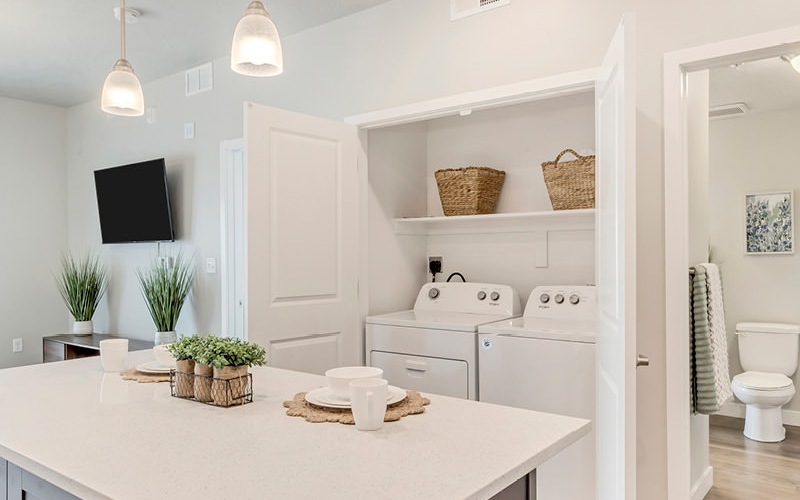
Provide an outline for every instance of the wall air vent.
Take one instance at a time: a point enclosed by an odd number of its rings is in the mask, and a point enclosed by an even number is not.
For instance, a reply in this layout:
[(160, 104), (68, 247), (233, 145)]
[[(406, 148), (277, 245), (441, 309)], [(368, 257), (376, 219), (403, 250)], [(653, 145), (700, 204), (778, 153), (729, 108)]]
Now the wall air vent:
[(746, 103), (740, 102), (732, 103), (720, 105), (712, 106), (709, 107), (709, 119), (716, 119), (740, 116), (750, 111), (749, 107)]
[(511, 0), (451, 0), (451, 20), (455, 20), (487, 11), (492, 9), (510, 4)]
[(213, 89), (213, 71), (212, 62), (204, 64), (185, 71), (185, 96), (190, 96)]

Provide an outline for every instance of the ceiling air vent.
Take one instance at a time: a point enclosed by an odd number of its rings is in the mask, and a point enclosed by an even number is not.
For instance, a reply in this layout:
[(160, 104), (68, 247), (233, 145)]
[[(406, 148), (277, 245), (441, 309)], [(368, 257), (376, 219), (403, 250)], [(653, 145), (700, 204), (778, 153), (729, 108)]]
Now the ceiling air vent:
[(510, 4), (511, 0), (451, 0), (451, 20), (455, 20), (487, 11), (492, 9)]
[(709, 106), (709, 119), (717, 119), (743, 115), (751, 110), (746, 103), (739, 102), (737, 103), (733, 103), (714, 106)]
[(185, 71), (185, 94), (187, 97), (193, 95), (213, 89), (213, 71), (212, 62), (204, 64)]

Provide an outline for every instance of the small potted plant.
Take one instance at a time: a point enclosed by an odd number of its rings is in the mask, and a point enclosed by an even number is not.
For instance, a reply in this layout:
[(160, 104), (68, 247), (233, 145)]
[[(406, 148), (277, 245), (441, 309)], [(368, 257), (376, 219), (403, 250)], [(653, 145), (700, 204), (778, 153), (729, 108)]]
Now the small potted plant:
[(191, 261), (184, 260), (182, 254), (178, 254), (171, 263), (169, 259), (160, 260), (153, 263), (147, 271), (137, 270), (137, 276), (140, 282), (141, 290), (150, 314), (156, 327), (155, 345), (171, 343), (176, 340), (175, 328), (182, 308), (191, 288), (194, 277), (194, 271)]
[(216, 337), (208, 337), (200, 338), (195, 346), (194, 355), (194, 396), (197, 401), (206, 402), (210, 402), (213, 400), (212, 393), (212, 384), (213, 370), (211, 363), (215, 355), (210, 349), (210, 345)]
[(61, 259), (61, 272), (57, 279), (58, 290), (74, 320), (73, 327), (73, 335), (91, 335), (93, 331), (92, 319), (98, 305), (107, 288), (106, 270), (97, 257), (89, 253), (81, 260), (76, 260), (69, 254), (64, 254)]
[(172, 353), (176, 360), (175, 387), (175, 396), (183, 398), (193, 398), (195, 393), (194, 389), (195, 379), (194, 375), (195, 367), (195, 357), (203, 348), (205, 341), (205, 337), (197, 335), (183, 337), (175, 342), (170, 344), (167, 348)]
[(244, 341), (238, 338), (211, 338), (206, 347), (208, 355), (207, 361), (213, 369), (212, 397), (214, 404), (221, 406), (227, 406), (243, 404), (247, 392), (248, 376), (248, 370), (250, 366), (262, 366), (266, 363), (265, 358), (265, 349), (257, 344)]

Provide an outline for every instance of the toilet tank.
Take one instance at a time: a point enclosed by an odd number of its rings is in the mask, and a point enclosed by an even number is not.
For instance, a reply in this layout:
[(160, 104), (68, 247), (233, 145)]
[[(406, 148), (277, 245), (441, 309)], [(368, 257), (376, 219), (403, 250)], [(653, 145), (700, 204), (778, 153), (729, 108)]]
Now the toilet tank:
[(772, 323), (737, 323), (736, 328), (740, 362), (744, 371), (757, 371), (783, 374), (789, 376), (795, 373), (798, 363), (798, 349), (800, 341), (800, 325)]

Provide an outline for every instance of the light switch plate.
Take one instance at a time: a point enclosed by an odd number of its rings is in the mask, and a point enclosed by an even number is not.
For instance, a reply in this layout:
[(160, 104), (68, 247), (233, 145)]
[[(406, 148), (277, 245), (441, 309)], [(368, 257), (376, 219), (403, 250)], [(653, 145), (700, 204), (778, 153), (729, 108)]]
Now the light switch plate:
[(207, 258), (206, 261), (206, 271), (208, 274), (212, 274), (216, 273), (216, 259), (214, 258)]
[(187, 122), (185, 123), (184, 124), (184, 139), (193, 139), (195, 136), (195, 123), (193, 122)]

